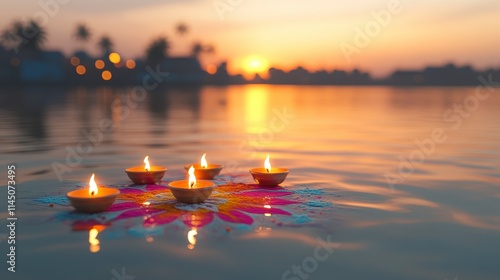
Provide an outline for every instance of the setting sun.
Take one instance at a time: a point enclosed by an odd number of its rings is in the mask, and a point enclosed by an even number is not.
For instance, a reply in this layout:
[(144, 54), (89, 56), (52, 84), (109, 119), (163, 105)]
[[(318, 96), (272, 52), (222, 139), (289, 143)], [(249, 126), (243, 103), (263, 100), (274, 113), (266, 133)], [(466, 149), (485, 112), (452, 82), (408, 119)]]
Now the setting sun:
[(243, 67), (245, 76), (247, 79), (251, 79), (256, 75), (254, 74), (258, 74), (262, 77), (267, 77), (268, 72), (269, 64), (267, 60), (259, 56), (249, 56), (244, 60)]

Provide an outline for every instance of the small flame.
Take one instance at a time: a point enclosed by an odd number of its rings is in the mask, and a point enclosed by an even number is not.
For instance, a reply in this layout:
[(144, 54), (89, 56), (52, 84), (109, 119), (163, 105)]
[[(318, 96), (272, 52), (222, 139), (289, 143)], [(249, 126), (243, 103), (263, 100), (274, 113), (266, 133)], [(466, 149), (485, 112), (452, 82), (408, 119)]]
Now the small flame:
[(149, 156), (146, 156), (144, 159), (145, 166), (145, 170), (148, 171), (150, 170), (150, 166), (149, 159), (148, 161)]
[(92, 175), (89, 182), (89, 194), (90, 196), (94, 196), (98, 194), (98, 188), (96, 183), (94, 179), (95, 178), (95, 174), (92, 174)]
[(188, 244), (188, 248), (190, 249), (194, 249), (194, 245), (196, 245), (196, 241), (197, 241), (195, 236), (198, 234), (196, 228), (193, 228), (193, 229), (189, 231), (187, 237), (190, 244)]
[(189, 169), (188, 173), (189, 175), (189, 179), (188, 184), (189, 188), (193, 188), (196, 184), (196, 180), (195, 173), (194, 175), (195, 170), (194, 166), (191, 166)]
[(269, 154), (268, 154), (264, 164), (265, 168), (268, 173), (271, 172), (271, 165), (269, 159)]
[(99, 233), (98, 229), (94, 228), (91, 228), (89, 232), (89, 238), (88, 240), (90, 244), (90, 252), (95, 253), (99, 251), (100, 249), (100, 245), (99, 247), (100, 242), (97, 238), (98, 233)]
[(207, 168), (208, 166), (208, 164), (206, 160), (206, 153), (204, 154), (203, 155), (201, 159), (201, 167), (203, 168)]

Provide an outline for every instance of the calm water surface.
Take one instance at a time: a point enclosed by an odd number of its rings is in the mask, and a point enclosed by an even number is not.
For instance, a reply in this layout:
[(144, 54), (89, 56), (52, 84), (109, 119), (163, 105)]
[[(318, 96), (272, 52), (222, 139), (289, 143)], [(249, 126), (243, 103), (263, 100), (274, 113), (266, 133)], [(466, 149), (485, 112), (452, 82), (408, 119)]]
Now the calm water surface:
[[(18, 223), (17, 273), (6, 274), (5, 254), (7, 250), (5, 226), (1, 231), (2, 266), (1, 279), (119, 279), (123, 268), (137, 279), (282, 279), (285, 271), (313, 256), (318, 238), (329, 239), (339, 245), (329, 257), (305, 274), (288, 274), (284, 279), (479, 279), (500, 279), (500, 121), (500, 96), (494, 93), (485, 100), (473, 100), (474, 88), (418, 88), (283, 86), (248, 85), (248, 86), (164, 89), (149, 93), (144, 100), (135, 101), (129, 89), (102, 88), (92, 89), (31, 88), (0, 90), (0, 152), (4, 178), (7, 163), (16, 163), (18, 184), (17, 205)], [(101, 233), (101, 250), (97, 253), (90, 253), (87, 231), (73, 231), (70, 225), (53, 218), (62, 209), (32, 202), (34, 198), (68, 191), (95, 172), (103, 183), (127, 182), (123, 168), (141, 163), (144, 155), (150, 155), (154, 163), (168, 166), (167, 179), (182, 176), (184, 164), (196, 161), (204, 152), (209, 159), (225, 165), (224, 176), (235, 176), (251, 182), (247, 169), (261, 166), (266, 155), (270, 152), (273, 165), (292, 169), (284, 186), (328, 190), (330, 195), (324, 197), (336, 207), (319, 225), (257, 229), (222, 235), (209, 231), (199, 234), (195, 250), (187, 249), (186, 233), (190, 229), (164, 230), (152, 237), (110, 227)], [(85, 133), (100, 134), (104, 137), (71, 168), (58, 177), (52, 166), (54, 161), (65, 163), (71, 151), (87, 141)], [(6, 219), (6, 200), (3, 194), (0, 202), (2, 221)], [(112, 130), (100, 127), (101, 120), (112, 120)], [(469, 102), (461, 112), (456, 106)]]

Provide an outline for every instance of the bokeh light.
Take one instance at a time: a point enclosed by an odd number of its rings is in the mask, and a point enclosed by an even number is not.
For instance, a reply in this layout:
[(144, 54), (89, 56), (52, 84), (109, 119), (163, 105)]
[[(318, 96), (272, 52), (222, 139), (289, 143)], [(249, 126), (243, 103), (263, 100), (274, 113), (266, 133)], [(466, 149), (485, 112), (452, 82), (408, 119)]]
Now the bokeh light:
[(103, 69), (105, 66), (105, 64), (103, 60), (97, 60), (95, 63), (95, 67), (98, 69)]
[(111, 79), (112, 77), (112, 73), (110, 71), (106, 70), (102, 72), (102, 79), (107, 81)]
[(76, 70), (77, 74), (82, 75), (84, 75), (86, 72), (86, 67), (82, 65), (78, 65), (76, 68)]
[(207, 66), (206, 69), (207, 73), (211, 74), (212, 75), (216, 73), (217, 71), (217, 67), (215, 65), (211, 64)]
[(117, 64), (120, 63), (121, 59), (120, 55), (117, 53), (114, 52), (110, 54), (109, 57), (110, 62), (115, 63), (113, 64)]
[(130, 59), (126, 61), (126, 67), (129, 69), (134, 69), (136, 66), (136, 62), (134, 60)]
[(71, 57), (70, 61), (73, 66), (76, 66), (80, 64), (80, 59), (78, 57), (72, 56), (74, 57)]
[(10, 61), (11, 65), (15, 67), (19, 66), (20, 62), (19, 58), (15, 57), (12, 57)]

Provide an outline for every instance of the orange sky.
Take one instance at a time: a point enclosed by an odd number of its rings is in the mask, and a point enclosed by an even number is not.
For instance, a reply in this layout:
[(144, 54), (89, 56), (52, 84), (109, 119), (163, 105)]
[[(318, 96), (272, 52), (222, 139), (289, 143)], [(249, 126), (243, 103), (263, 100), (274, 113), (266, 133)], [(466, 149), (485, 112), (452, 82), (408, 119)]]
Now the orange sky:
[[(189, 45), (195, 40), (215, 44), (216, 54), (203, 56), (203, 64), (217, 63), (227, 58), (231, 73), (254, 70), (261, 71), (267, 64), (288, 70), (300, 65), (313, 70), (322, 69), (350, 69), (357, 67), (378, 76), (386, 75), (396, 68), (415, 68), (452, 62), (459, 64), (471, 64), (479, 68), (500, 66), (500, 37), (496, 35), (500, 20), (500, 2), (496, 0), (471, 0), (443, 1), (423, 0), (419, 1), (403, 0), (313, 0), (307, 1), (275, 0), (271, 1), (257, 0), (151, 0), (147, 1), (117, 0), (102, 1), (44, 0), (39, 2), (52, 4), (44, 7), (37, 1), (26, 1), (4, 0), (0, 6), (0, 28), (4, 28), (15, 19), (39, 17), (47, 20), (42, 23), (47, 27), (49, 35), (46, 47), (70, 53), (81, 46), (71, 36), (77, 22), (85, 22), (93, 31), (93, 40), (83, 47), (91, 53), (97, 53), (96, 42), (99, 36), (106, 34), (112, 37), (117, 51), (126, 57), (137, 57), (142, 55), (147, 45), (156, 37), (166, 35), (172, 43), (171, 53), (175, 55), (187, 54)], [(184, 22), (190, 26), (190, 32), (184, 37), (176, 36), (174, 27), (177, 22)], [(360, 30), (371, 33), (367, 40), (356, 40)], [(385, 21), (378, 23), (374, 14), (385, 14)], [(345, 55), (346, 50), (351, 51), (351, 55)]]

